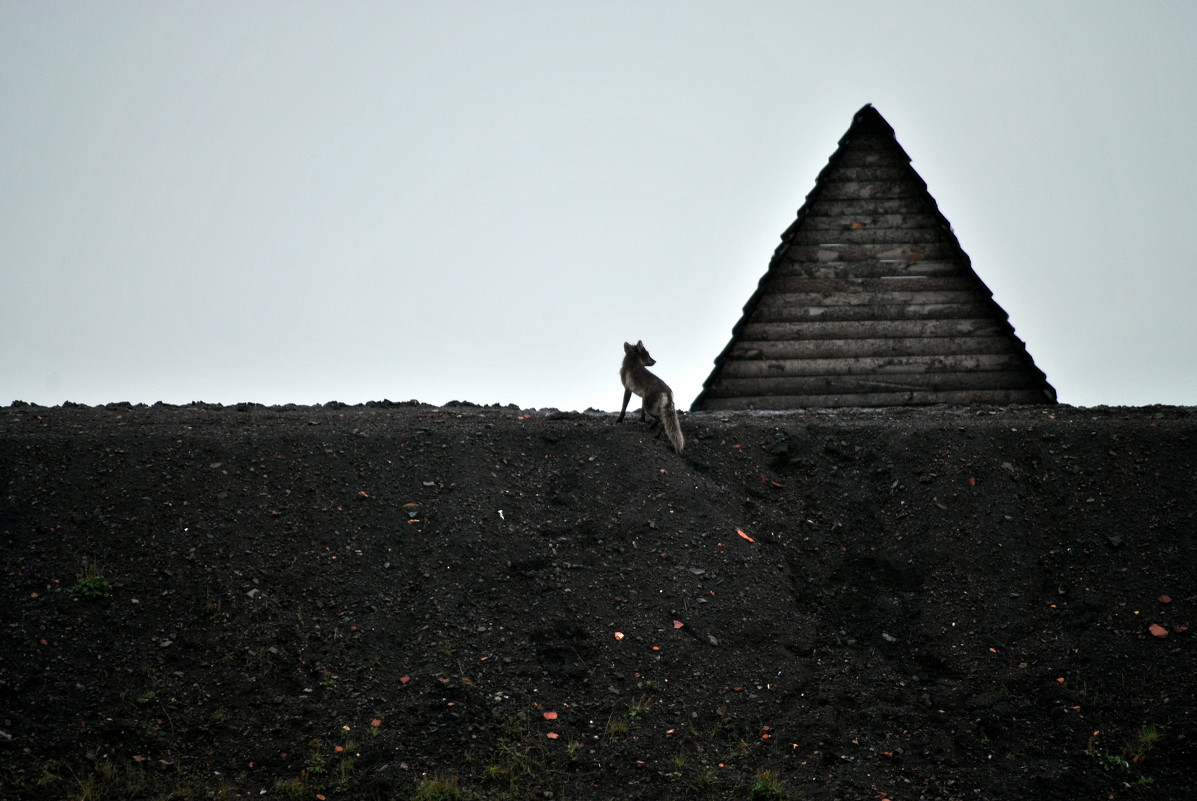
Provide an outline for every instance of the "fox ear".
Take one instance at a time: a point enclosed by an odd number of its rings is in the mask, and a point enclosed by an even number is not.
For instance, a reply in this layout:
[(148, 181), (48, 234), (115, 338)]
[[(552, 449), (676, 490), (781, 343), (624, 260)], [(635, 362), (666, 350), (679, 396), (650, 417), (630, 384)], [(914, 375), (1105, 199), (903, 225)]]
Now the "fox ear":
[(629, 343), (625, 342), (624, 345), (625, 353), (629, 353), (633, 351), (634, 350), (633, 346)]
[(638, 340), (636, 348), (643, 350), (644, 346), (642, 340)]

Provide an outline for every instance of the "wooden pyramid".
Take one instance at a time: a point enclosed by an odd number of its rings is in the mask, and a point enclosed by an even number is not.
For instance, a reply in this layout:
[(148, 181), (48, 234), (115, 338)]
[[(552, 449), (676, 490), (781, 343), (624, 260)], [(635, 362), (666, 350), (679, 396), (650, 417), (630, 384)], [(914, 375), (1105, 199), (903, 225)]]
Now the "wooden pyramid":
[(781, 243), (691, 409), (698, 410), (751, 409), (987, 403), (992, 404), (1055, 403), (1056, 394), (978, 275), (887, 122), (870, 104), (856, 115)]

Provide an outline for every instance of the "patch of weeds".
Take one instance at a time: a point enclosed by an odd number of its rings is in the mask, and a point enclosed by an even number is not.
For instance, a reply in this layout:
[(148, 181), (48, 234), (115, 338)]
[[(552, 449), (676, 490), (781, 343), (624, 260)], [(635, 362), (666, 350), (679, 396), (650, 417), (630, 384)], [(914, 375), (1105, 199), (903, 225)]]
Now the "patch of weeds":
[(1121, 750), (1116, 753), (1104, 747), (1096, 734), (1089, 738), (1084, 754), (1095, 760), (1104, 771), (1130, 774), (1135, 777), (1134, 781), (1124, 781), (1125, 786), (1134, 789), (1145, 789), (1154, 784), (1154, 778), (1141, 773), (1141, 767), (1148, 755), (1158, 744), (1163, 736), (1160, 730), (1155, 725), (1144, 725), (1123, 746)]
[[(64, 769), (65, 765), (57, 760), (51, 759), (42, 764), (39, 776), (31, 782), (32, 786), (38, 788), (50, 786), (58, 782), (61, 778), (60, 772)], [(2, 773), (0, 774), (0, 787), (7, 786)]]
[(283, 615), (281, 608), (277, 600), (272, 597), (265, 595), (256, 589), (251, 591), (251, 595), (247, 607), (249, 614), (267, 621), (276, 621), (281, 619)]
[(320, 776), (324, 774), (328, 767), (328, 758), (324, 751), (324, 745), (323, 741), (317, 738), (312, 740), (309, 745), (309, 749), (303, 772), (308, 775), (315, 776)]
[(111, 585), (102, 573), (95, 559), (89, 557), (84, 559), (83, 566), (77, 577), (76, 584), (68, 590), (70, 597), (77, 601), (98, 601), (108, 599), (112, 593)]
[[(515, 715), (503, 719), (503, 731), (483, 770), (483, 781), (494, 789), (484, 796), (489, 799), (519, 799), (539, 797), (548, 789), (559, 771), (550, 764), (548, 755), (539, 743), (538, 735), (530, 729), (526, 715)], [(576, 753), (576, 746), (571, 753)]]
[(751, 752), (753, 743), (743, 739), (739, 739), (723, 757), (723, 761), (731, 763), (746, 759)]
[(34, 785), (41, 791), (50, 791), (70, 801), (99, 801), (103, 799), (150, 798), (160, 801), (189, 801), (199, 795), (178, 766), (163, 771), (156, 766), (140, 764), (134, 761), (120, 762), (102, 760), (89, 765), (89, 772), (77, 772), (67, 763), (47, 763)]
[(243, 668), (259, 675), (266, 675), (275, 674), (284, 669), (284, 662), (277, 647), (273, 646), (260, 646), (256, 648), (246, 647), (243, 656)]
[(1141, 762), (1155, 747), (1163, 736), (1160, 730), (1155, 725), (1144, 725), (1127, 744), (1123, 753), (1134, 763)]
[(532, 747), (526, 740), (501, 739), (484, 771), (486, 777), (490, 782), (503, 788), (503, 792), (511, 797), (524, 797), (526, 785), (534, 780), (539, 766), (539, 760)]
[(351, 776), (354, 770), (354, 760), (350, 758), (346, 758), (337, 761), (336, 778), (338, 787), (345, 787), (348, 783)]
[(1088, 676), (1076, 670), (1072, 675), (1069, 684), (1072, 690), (1081, 700), (1084, 704), (1091, 709), (1102, 708), (1103, 696), (1100, 686)]
[(647, 695), (642, 695), (630, 702), (628, 716), (633, 720), (639, 720), (647, 715), (651, 708), (652, 699)]
[(629, 703), (626, 713), (620, 712), (613, 709), (608, 718), (605, 728), (605, 736), (609, 739), (621, 739), (629, 735), (633, 722), (639, 722), (647, 715), (651, 708), (651, 698), (647, 695), (642, 695)]
[(683, 751), (679, 751), (672, 759), (672, 770), (663, 772), (663, 776), (670, 781), (680, 781), (683, 777), (683, 770), (687, 763), (687, 756)]
[(1097, 751), (1087, 750), (1086, 754), (1095, 759), (1102, 768), (1106, 770), (1130, 770), (1130, 763), (1118, 755), (1108, 754)]
[(629, 734), (630, 730), (630, 725), (627, 717), (612, 711), (605, 726), (605, 734), (608, 738), (615, 739), (623, 738)]
[(111, 587), (108, 581), (103, 577), (84, 578), (69, 589), (70, 598), (79, 601), (95, 601), (107, 599), (111, 596)]
[(308, 751), (298, 778), (276, 785), (276, 789), (285, 794), (303, 793), (299, 796), (288, 795), (288, 797), (310, 797), (313, 791), (319, 792), (328, 787), (343, 790), (348, 784), (355, 767), (356, 760), (360, 755), (357, 751), (358, 745), (352, 737), (348, 726), (342, 726), (342, 744), (334, 744), (330, 749), (324, 740), (317, 738), (310, 741)]
[(338, 756), (336, 767), (338, 786), (345, 787), (353, 770), (356, 758), (360, 756), (358, 752), (358, 744), (351, 734), (350, 726), (346, 725), (342, 727), (342, 744), (334, 747), (334, 751)]
[(224, 610), (221, 600), (214, 600), (208, 599), (205, 603), (204, 608), (204, 615), (210, 620), (216, 622), (227, 622), (231, 617), (230, 613)]
[(449, 778), (425, 778), (417, 785), (414, 793), (411, 797), (411, 801), (460, 801), (463, 797), (457, 777)]
[(774, 771), (765, 771), (757, 775), (757, 780), (749, 790), (749, 801), (785, 801), (789, 796), (789, 791)]
[(297, 801), (301, 799), (310, 799), (311, 793), (302, 779), (296, 778), (287, 780), (279, 781), (275, 786), (275, 791), (283, 797)]
[(705, 791), (711, 789), (715, 783), (716, 779), (716, 772), (711, 766), (705, 766), (695, 777), (691, 783), (694, 790), (701, 791)]
[(996, 718), (991, 717), (984, 718), (976, 718), (969, 722), (969, 726), (976, 736), (980, 744), (987, 747), (991, 744), (991, 739), (989, 735), (991, 729), (997, 725)]

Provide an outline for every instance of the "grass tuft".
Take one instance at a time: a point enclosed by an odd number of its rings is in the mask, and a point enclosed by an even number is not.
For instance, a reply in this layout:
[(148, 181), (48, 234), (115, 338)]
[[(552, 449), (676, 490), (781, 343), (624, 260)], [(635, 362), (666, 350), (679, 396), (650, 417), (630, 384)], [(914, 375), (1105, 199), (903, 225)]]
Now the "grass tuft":
[(463, 797), (456, 777), (449, 778), (426, 778), (422, 780), (411, 797), (411, 801), (460, 801)]
[(84, 559), (83, 566), (77, 577), (76, 584), (68, 590), (70, 597), (77, 601), (97, 601), (109, 598), (112, 593), (111, 585), (103, 575), (95, 559), (89, 557)]
[(774, 771), (765, 771), (757, 775), (757, 780), (750, 789), (749, 796), (750, 801), (785, 801), (789, 796), (788, 790)]

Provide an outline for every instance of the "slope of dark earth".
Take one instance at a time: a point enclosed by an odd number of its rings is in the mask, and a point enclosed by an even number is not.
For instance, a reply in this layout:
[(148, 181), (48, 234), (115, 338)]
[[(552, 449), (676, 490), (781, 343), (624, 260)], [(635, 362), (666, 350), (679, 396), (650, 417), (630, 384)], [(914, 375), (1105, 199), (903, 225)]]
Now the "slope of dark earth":
[(0, 408), (0, 527), (4, 608), (0, 657), (0, 798), (141, 798), (936, 799), (1188, 798), (1196, 762), (1194, 618), (1197, 413), (1190, 409), (956, 408), (685, 416), (687, 449), (681, 458), (639, 423), (614, 424), (614, 415), (383, 403), (352, 407), (77, 406)]

